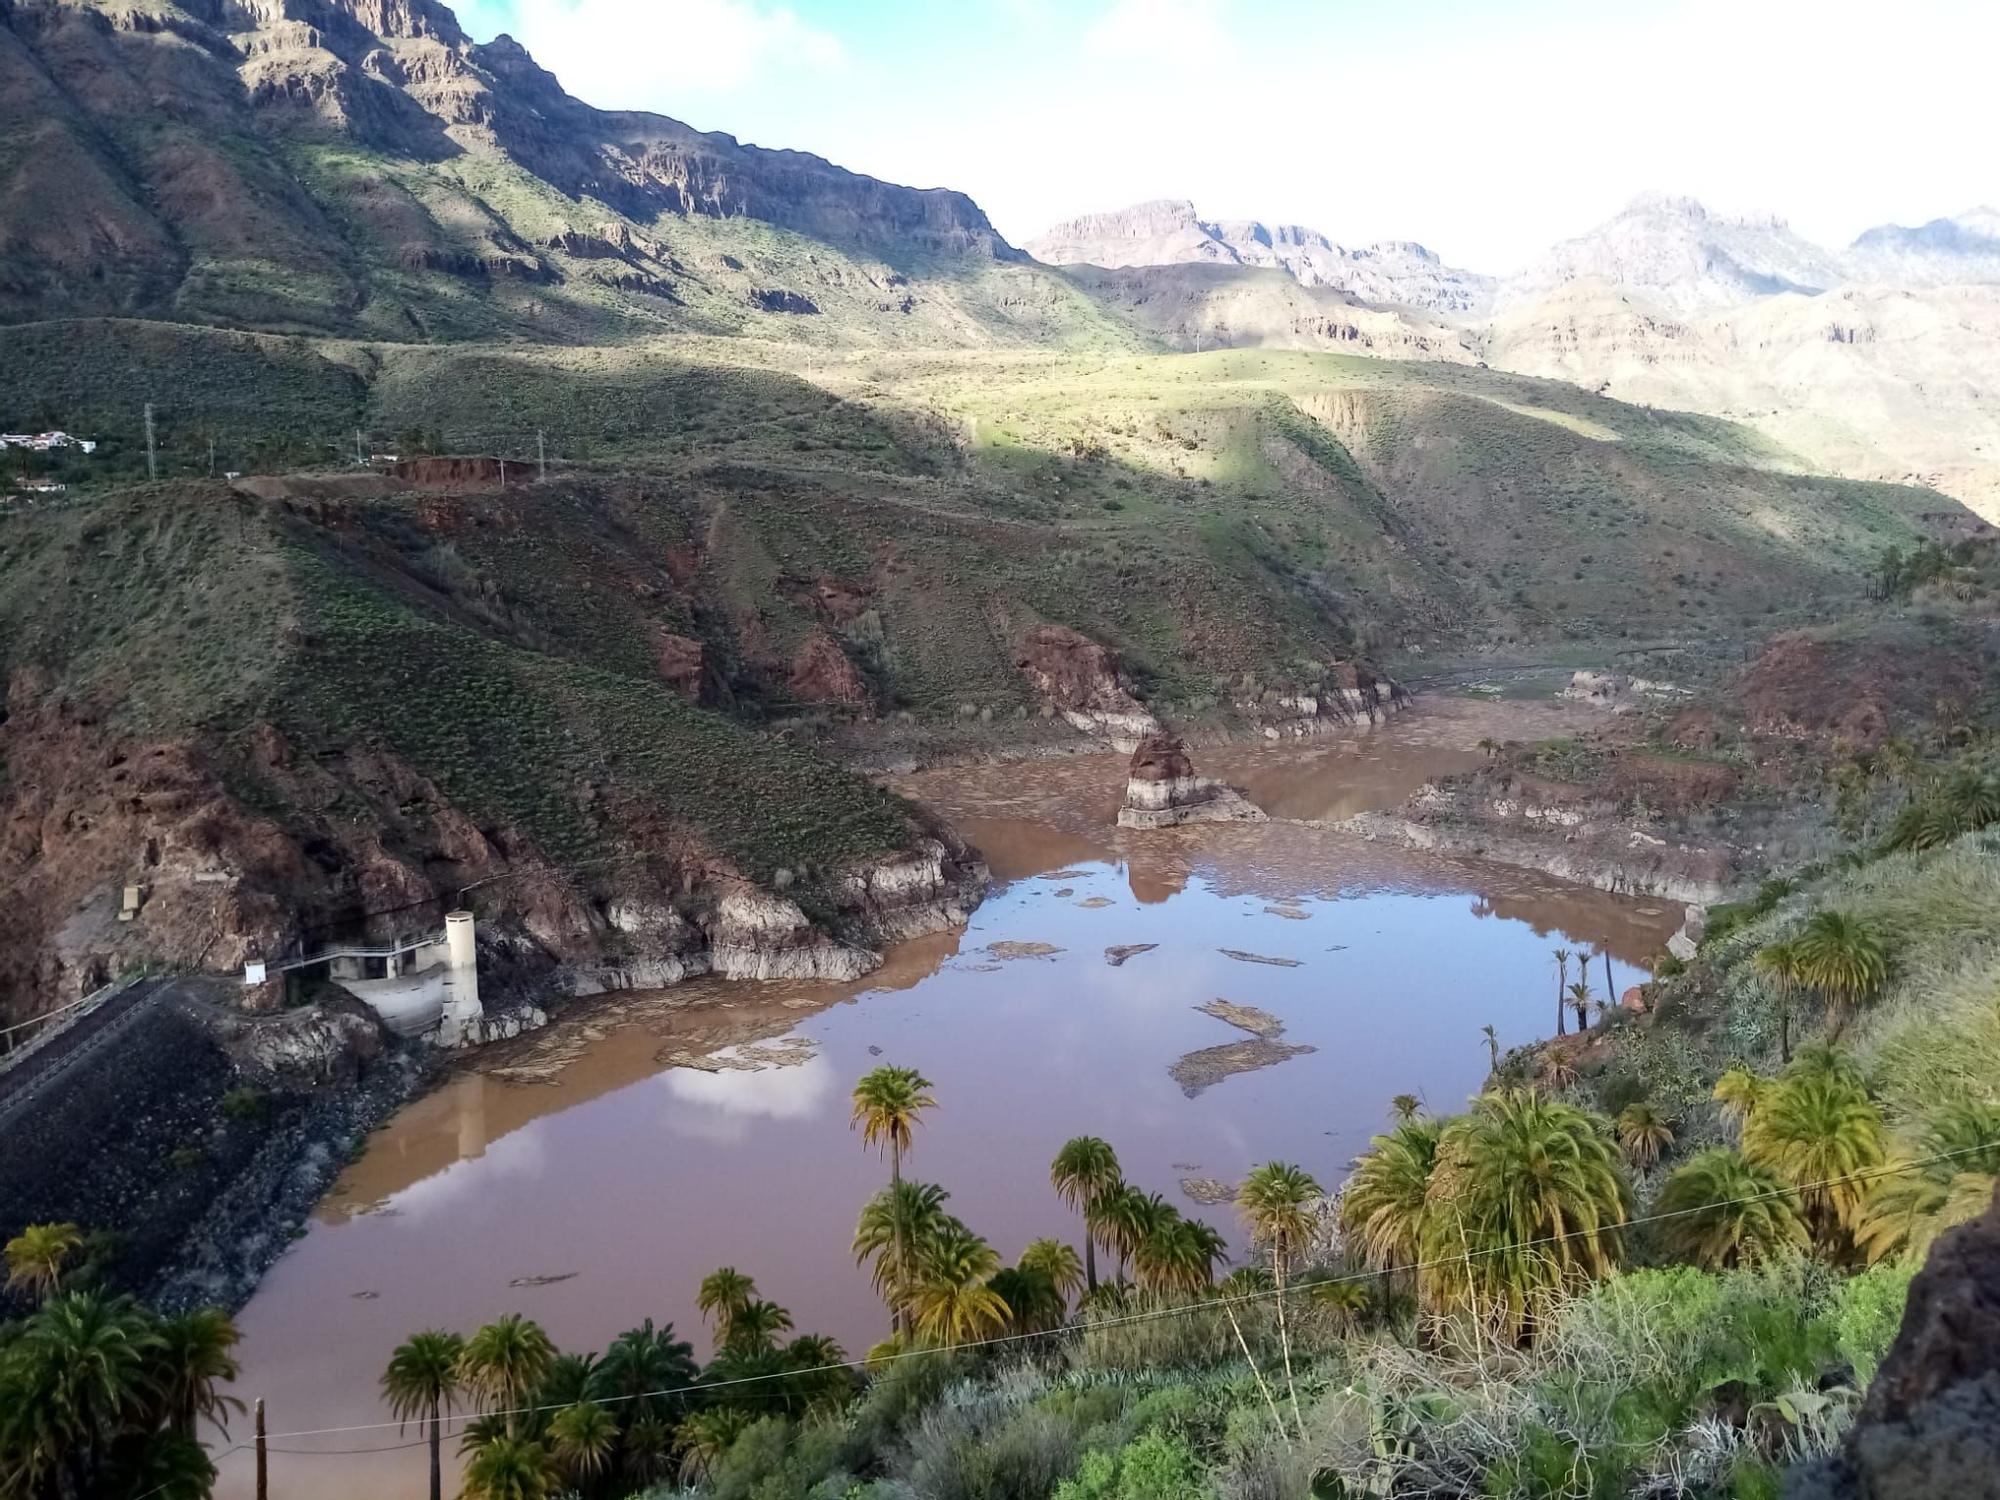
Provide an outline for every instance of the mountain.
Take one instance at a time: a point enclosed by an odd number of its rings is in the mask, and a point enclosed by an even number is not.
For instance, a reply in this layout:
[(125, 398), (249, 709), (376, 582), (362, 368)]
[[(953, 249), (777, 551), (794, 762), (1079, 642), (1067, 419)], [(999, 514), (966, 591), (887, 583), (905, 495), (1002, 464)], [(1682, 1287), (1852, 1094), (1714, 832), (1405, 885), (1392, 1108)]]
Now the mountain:
[(891, 186), (800, 152), (761, 149), (654, 114), (597, 110), (573, 98), (510, 37), (477, 45), (437, 0), (7, 0), (0, 4), (0, 128), (11, 147), (0, 160), (0, 321), (116, 314), (266, 329), (422, 339), (503, 336), (583, 340), (637, 328), (810, 337), (809, 318), (853, 336), (945, 343), (1098, 331), (1082, 301), (1011, 248), (963, 193)]
[(1051, 265), (1088, 265), (1111, 269), (1196, 263), (1284, 269), (1304, 286), (1333, 288), (1372, 303), (1401, 304), (1452, 315), (1478, 316), (1489, 306), (1494, 283), (1491, 278), (1445, 266), (1431, 250), (1410, 241), (1384, 241), (1356, 247), (1343, 246), (1316, 230), (1294, 225), (1268, 225), (1254, 220), (1204, 221), (1190, 201), (1160, 199), (1115, 212), (1087, 215), (1056, 226), (1025, 245), (1033, 257)]
[(1595, 283), (1578, 283), (1535, 303), (1503, 308), (1483, 334), (1482, 353), (1495, 367), (1572, 382), (1628, 401), (1711, 414), (1754, 426), (1807, 465), (1853, 477), (1930, 485), (2000, 523), (2000, 295), (2000, 287), (1845, 287), (1813, 297), (1779, 296), (1676, 316), (1644, 298)]
[(1850, 247), (1847, 258), (1850, 273), (1855, 279), (1908, 287), (2000, 282), (2000, 210), (1983, 206), (1958, 215), (1934, 219), (1916, 228), (1888, 224), (1865, 231)]
[(1818, 293), (1847, 279), (1839, 259), (1800, 237), (1781, 219), (1772, 216), (1732, 217), (1714, 214), (1693, 198), (1648, 193), (1638, 198), (1617, 215), (1583, 235), (1559, 243), (1526, 270), (1501, 284), (1495, 301), (1501, 309), (1531, 303), (1579, 282), (1599, 282), (1642, 297), (1676, 314), (1734, 305), (1782, 292)]
[(1108, 269), (1083, 264), (1066, 269), (1069, 279), (1105, 309), (1178, 351), (1230, 348), (1330, 350), (1390, 359), (1472, 361), (1477, 358), (1474, 337), (1446, 316), (1409, 306), (1367, 301), (1353, 293), (1328, 286), (1303, 285), (1286, 271), (1237, 265), (1192, 263)]

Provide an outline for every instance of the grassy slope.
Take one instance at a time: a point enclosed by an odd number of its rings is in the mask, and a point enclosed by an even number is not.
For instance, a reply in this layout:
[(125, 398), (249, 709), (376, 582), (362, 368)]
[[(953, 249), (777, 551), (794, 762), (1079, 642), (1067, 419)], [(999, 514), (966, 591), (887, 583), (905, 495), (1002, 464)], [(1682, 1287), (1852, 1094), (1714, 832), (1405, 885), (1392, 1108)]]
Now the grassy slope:
[(1006, 581), (1029, 608), (1110, 634), (1186, 697), (1328, 645), (1327, 626), (1374, 651), (1683, 634), (1735, 637), (1821, 613), (1827, 597), (1859, 592), (1862, 567), (1890, 542), (1907, 542), (1940, 499), (1926, 491), (1812, 478), (1748, 431), (1709, 419), (1625, 406), (1558, 385), (1461, 367), (1299, 353), (1233, 351), (1197, 356), (1074, 355), (1024, 351), (815, 353), (759, 340), (667, 337), (604, 345), (319, 343), (138, 324), (89, 323), (16, 329), (0, 358), (0, 391), (33, 389), (46, 415), (109, 439), (98, 471), (133, 470), (139, 407), (156, 400), (168, 473), (205, 473), (212, 434), (220, 467), (269, 469), (328, 462), (355, 442), (388, 446), (412, 428), (436, 435), (447, 449), (532, 457), (541, 432), (555, 457), (667, 478), (728, 464), (760, 473), (759, 493), (802, 491), (855, 507), (857, 534), (871, 537), (870, 504), (991, 525), (964, 554), (992, 550), (1004, 570), (1030, 527), (1044, 556)]
[(59, 512), (0, 521), (0, 659), (8, 673), (33, 666), (105, 716), (112, 731), (144, 739), (199, 738), (224, 765), (237, 761), (247, 731), (275, 722), (307, 758), (379, 746), (408, 763), (480, 827), (507, 830), (568, 865), (625, 847), (628, 817), (666, 826), (753, 875), (888, 851), (906, 842), (913, 824), (895, 800), (821, 759), (686, 704), (642, 673), (525, 645), (522, 631), (497, 631), (458, 610), (424, 578), (357, 547), (345, 526), (327, 528), (210, 490), (176, 494), (149, 488)]

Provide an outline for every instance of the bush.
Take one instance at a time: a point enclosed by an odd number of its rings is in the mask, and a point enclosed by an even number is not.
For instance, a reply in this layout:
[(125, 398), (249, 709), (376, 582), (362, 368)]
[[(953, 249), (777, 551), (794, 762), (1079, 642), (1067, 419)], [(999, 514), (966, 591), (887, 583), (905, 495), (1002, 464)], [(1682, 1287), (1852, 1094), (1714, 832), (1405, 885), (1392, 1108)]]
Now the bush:
[(1865, 1387), (1872, 1379), (1901, 1326), (1911, 1281), (1919, 1267), (1913, 1259), (1885, 1262), (1848, 1280), (1839, 1289), (1831, 1317), (1838, 1354), (1853, 1369), (1856, 1385)]
[(1054, 1492), (1054, 1500), (1192, 1500), (1215, 1495), (1191, 1449), (1182, 1438), (1159, 1433), (1148, 1433), (1134, 1439), (1114, 1456), (1098, 1450), (1086, 1455), (1075, 1477), (1062, 1483)]

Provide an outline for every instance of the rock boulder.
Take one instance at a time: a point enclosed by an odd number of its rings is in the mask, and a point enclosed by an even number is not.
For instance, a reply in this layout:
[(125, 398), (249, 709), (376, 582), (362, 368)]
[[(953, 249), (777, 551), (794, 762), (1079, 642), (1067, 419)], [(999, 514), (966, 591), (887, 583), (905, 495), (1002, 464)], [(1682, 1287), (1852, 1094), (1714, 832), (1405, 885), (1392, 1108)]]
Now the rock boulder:
[(1118, 815), (1119, 827), (1153, 829), (1197, 822), (1231, 821), (1246, 822), (1265, 821), (1265, 814), (1238, 791), (1221, 782), (1196, 775), (1184, 742), (1171, 734), (1155, 733), (1145, 738), (1134, 752), (1128, 774), (1126, 800)]

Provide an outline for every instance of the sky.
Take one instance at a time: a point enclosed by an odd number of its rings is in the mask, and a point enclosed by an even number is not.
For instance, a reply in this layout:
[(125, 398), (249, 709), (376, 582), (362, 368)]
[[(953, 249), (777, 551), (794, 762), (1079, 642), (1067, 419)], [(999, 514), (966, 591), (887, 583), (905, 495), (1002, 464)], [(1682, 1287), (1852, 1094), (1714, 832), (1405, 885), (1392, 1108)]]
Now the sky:
[(480, 41), (509, 31), (577, 96), (603, 108), (647, 108), (760, 145), (801, 148), (890, 181), (967, 191), (1015, 243), (1073, 215), (1164, 197), (1193, 199), (1204, 217), (1303, 223), (1345, 242), (1417, 238), (1457, 265), (1502, 274), (1521, 268), (1551, 242), (1590, 229), (1643, 190), (1691, 194), (1721, 212), (1778, 212), (1809, 238), (1837, 247), (1877, 222), (1915, 223), (2000, 199), (1988, 70), (2000, 47), (2000, 7), (1983, 0), (1031, 0), (454, 0), (461, 22)]

